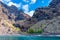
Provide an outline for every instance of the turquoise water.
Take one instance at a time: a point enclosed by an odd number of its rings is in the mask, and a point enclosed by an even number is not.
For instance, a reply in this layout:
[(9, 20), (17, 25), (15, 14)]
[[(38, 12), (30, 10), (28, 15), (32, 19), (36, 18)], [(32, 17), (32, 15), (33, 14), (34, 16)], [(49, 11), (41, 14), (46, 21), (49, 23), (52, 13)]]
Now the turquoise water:
[(0, 40), (60, 40), (60, 37), (54, 36), (50, 36), (52, 37), (48, 36), (0, 36)]

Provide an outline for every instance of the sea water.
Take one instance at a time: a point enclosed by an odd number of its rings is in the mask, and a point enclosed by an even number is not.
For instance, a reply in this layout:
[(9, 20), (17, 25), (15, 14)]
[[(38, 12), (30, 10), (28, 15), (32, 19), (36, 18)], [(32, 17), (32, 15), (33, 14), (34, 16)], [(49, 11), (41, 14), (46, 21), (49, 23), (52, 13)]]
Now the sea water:
[(60, 36), (0, 36), (0, 40), (60, 40)]

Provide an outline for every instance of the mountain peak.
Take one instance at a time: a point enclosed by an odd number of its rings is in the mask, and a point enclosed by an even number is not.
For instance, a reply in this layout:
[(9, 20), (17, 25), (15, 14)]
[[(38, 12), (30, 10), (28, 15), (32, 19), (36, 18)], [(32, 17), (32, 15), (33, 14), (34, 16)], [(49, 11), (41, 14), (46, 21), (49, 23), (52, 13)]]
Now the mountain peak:
[(11, 9), (18, 10), (18, 8), (16, 6), (12, 5), (10, 7)]

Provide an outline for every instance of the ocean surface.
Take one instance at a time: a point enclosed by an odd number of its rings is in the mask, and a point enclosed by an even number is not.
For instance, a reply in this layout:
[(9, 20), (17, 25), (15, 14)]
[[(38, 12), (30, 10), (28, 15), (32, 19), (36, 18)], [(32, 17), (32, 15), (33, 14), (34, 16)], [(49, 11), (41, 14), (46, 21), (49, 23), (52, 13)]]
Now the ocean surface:
[(0, 40), (60, 40), (60, 36), (0, 36)]

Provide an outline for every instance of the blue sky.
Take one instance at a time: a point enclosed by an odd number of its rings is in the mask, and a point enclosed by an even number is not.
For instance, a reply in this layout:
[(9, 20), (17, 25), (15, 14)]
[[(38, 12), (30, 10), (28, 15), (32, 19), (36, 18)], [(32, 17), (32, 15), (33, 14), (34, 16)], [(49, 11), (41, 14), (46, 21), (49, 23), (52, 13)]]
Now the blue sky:
[(23, 12), (29, 15), (32, 16), (36, 8), (41, 7), (43, 7), (48, 6), (51, 1), (52, 0), (0, 0), (1, 1), (9, 6), (14, 5), (19, 9), (23, 9), (25, 11)]

